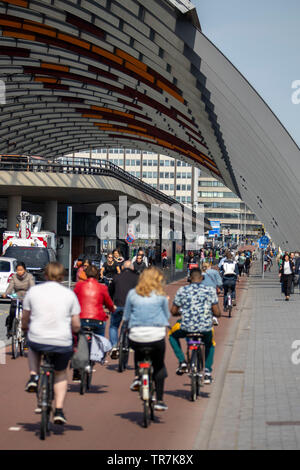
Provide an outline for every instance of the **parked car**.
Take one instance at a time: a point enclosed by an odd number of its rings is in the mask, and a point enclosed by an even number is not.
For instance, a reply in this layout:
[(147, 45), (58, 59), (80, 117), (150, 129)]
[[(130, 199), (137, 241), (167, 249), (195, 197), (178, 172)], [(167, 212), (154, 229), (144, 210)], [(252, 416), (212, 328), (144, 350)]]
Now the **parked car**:
[(26, 267), (27, 271), (32, 274), (35, 278), (36, 283), (44, 282), (44, 268), (49, 262), (56, 261), (56, 258), (54, 250), (50, 248), (35, 247), (11, 246), (7, 248), (7, 249), (3, 258), (15, 258), (16, 260), (24, 262)]
[(17, 260), (15, 258), (1, 257), (0, 258), (0, 295), (4, 294), (5, 293), (11, 278), (16, 271)]

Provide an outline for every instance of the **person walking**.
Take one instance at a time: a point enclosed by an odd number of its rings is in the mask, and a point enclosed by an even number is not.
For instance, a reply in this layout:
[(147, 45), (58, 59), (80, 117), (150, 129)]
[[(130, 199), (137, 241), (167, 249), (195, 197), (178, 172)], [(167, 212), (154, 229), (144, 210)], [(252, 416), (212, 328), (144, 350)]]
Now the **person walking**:
[(288, 301), (290, 300), (291, 288), (292, 283), (294, 274), (295, 272), (295, 267), (289, 255), (287, 253), (284, 257), (283, 262), (280, 268), (279, 274), (280, 280), (282, 283), (282, 288), (285, 295), (285, 300)]
[(138, 374), (138, 363), (144, 359), (143, 354), (141, 350), (146, 347), (150, 349), (150, 358), (153, 364), (156, 395), (157, 400), (155, 406), (156, 411), (164, 411), (168, 409), (167, 405), (163, 402), (164, 388), (164, 384), (167, 373), (164, 361), (166, 328), (169, 324), (169, 320), (170, 314), (168, 304), (168, 298), (165, 291), (165, 281), (163, 273), (155, 267), (150, 267), (142, 272), (140, 276), (139, 281), (135, 289), (130, 290), (126, 300), (124, 312), (124, 321), (128, 322), (130, 346), (135, 352), (134, 360), (135, 364), (135, 378), (130, 388), (133, 392), (139, 390), (140, 385)]
[(23, 302), (22, 323), (22, 329), (27, 332), (28, 358), (30, 373), (30, 377), (25, 390), (29, 392), (36, 392), (38, 387), (41, 352), (54, 353), (53, 358), (55, 374), (54, 379), (54, 397), (55, 403), (54, 424), (66, 424), (66, 419), (63, 410), (68, 385), (67, 376), (67, 367), (73, 353), (72, 338), (72, 332), (77, 333), (80, 329), (80, 306), (76, 296), (71, 290), (61, 284), (64, 279), (65, 273), (64, 266), (57, 262), (50, 262), (45, 269), (46, 282), (32, 287), (26, 294)]

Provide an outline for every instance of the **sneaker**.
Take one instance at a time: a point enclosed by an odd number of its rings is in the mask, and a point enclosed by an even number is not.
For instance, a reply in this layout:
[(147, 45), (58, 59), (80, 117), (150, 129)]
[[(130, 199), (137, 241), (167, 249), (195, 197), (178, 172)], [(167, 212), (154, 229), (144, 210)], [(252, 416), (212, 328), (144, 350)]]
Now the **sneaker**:
[(130, 387), (130, 390), (133, 391), (139, 391), (141, 383), (139, 379), (136, 377)]
[(204, 376), (204, 384), (211, 384), (213, 381), (211, 373), (206, 372)]
[(56, 409), (55, 411), (53, 420), (54, 424), (56, 424), (63, 425), (67, 423), (67, 421), (65, 417), (62, 409)]
[(157, 403), (155, 403), (154, 408), (157, 411), (166, 411), (168, 410), (168, 406), (162, 401), (157, 401)]
[(216, 317), (213, 317), (213, 325), (218, 326), (219, 324), (219, 323)]
[(26, 391), (30, 393), (34, 393), (37, 392), (38, 386), (38, 379), (39, 379), (37, 375), (31, 375), (29, 380), (26, 385), (25, 390)]
[(117, 347), (113, 347), (110, 353), (111, 360), (112, 359), (114, 360), (119, 358), (119, 349)]
[(232, 299), (232, 305), (235, 306), (236, 306), (236, 300), (234, 299)]
[(188, 366), (186, 362), (182, 362), (178, 365), (180, 366), (176, 369), (176, 374), (178, 375), (182, 375), (187, 372), (188, 372)]

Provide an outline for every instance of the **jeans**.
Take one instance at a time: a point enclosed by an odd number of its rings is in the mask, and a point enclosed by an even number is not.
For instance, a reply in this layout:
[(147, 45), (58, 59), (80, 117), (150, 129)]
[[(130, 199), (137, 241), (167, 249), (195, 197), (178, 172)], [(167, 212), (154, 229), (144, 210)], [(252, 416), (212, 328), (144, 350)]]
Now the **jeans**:
[(223, 280), (224, 296), (224, 308), (226, 308), (227, 304), (227, 295), (230, 287), (232, 292), (231, 296), (233, 300), (234, 299), (236, 298), (236, 291), (235, 293), (236, 285), (236, 279), (232, 278), (227, 278), (226, 280), (225, 276)]
[(117, 307), (117, 308), (114, 313), (111, 314), (110, 323), (109, 334), (109, 338), (111, 343), (113, 347), (117, 347), (118, 343), (118, 331), (120, 324), (121, 324), (123, 315), (124, 307)]
[(105, 332), (106, 322), (102, 322), (102, 326), (101, 323), (100, 325), (98, 320), (88, 319), (81, 319), (81, 327), (88, 326), (93, 328), (94, 333), (103, 336), (105, 336)]

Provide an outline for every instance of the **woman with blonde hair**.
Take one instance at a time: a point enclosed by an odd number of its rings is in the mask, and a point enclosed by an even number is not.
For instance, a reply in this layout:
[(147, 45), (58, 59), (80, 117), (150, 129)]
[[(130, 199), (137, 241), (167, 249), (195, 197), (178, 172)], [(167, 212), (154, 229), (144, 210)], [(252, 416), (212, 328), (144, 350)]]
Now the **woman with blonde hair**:
[(130, 346), (135, 352), (135, 378), (130, 388), (133, 392), (139, 390), (138, 363), (144, 359), (141, 349), (145, 347), (150, 348), (150, 358), (152, 362), (154, 371), (154, 377), (157, 399), (155, 406), (156, 410), (161, 411), (168, 410), (167, 405), (163, 402), (164, 384), (167, 374), (164, 362), (166, 329), (170, 315), (168, 304), (168, 298), (165, 291), (165, 278), (161, 271), (154, 266), (144, 270), (140, 275), (139, 281), (135, 289), (130, 290), (126, 300), (124, 312), (124, 321), (128, 322)]

